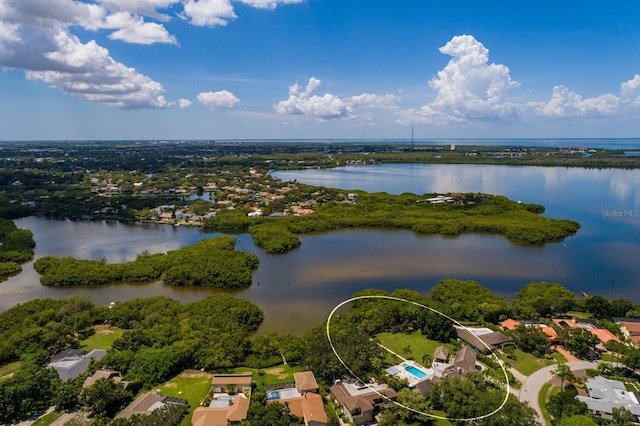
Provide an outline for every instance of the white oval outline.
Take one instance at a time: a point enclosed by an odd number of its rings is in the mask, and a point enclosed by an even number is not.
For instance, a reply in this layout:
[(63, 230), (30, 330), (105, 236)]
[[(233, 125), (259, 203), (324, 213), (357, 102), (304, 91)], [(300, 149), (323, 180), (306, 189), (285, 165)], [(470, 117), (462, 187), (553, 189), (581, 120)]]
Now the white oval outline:
[[(335, 306), (327, 318), (326, 331), (327, 338), (334, 354), (339, 361), (347, 370), (351, 375), (361, 382), (364, 383), (347, 365), (339, 355), (336, 350), (332, 341), (329, 328), (331, 320), (336, 311), (344, 305), (353, 301), (365, 299), (385, 299), (409, 303), (427, 309), (444, 317), (450, 320), (464, 329), (470, 332), (472, 331), (456, 320), (441, 312), (417, 302), (391, 296), (381, 295), (367, 295), (365, 296), (359, 296), (348, 299)], [(386, 400), (400, 407), (408, 410), (417, 414), (441, 420), (460, 421), (472, 421), (487, 418), (497, 413), (504, 408), (508, 400), (510, 391), (510, 384), (507, 372), (504, 364), (490, 347), (482, 340), (478, 339), (491, 353), (491, 354), (499, 364), (505, 376), (506, 384), (505, 397), (501, 405), (491, 412), (478, 417), (468, 418), (451, 418), (423, 412), (404, 405), (396, 401), (392, 400), (385, 395), (371, 388), (371, 390)]]

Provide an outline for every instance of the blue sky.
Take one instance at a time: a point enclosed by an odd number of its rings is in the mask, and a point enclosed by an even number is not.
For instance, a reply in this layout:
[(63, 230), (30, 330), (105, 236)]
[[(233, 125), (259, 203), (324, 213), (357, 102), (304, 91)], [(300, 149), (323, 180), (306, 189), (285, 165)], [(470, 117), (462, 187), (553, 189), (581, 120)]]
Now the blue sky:
[(410, 138), (412, 123), (416, 138), (640, 137), (640, 2), (550, 1), (526, 2), (486, 1), (274, 0), (0, 0), (0, 140), (151, 139), (252, 139), (328, 138), (351, 139)]

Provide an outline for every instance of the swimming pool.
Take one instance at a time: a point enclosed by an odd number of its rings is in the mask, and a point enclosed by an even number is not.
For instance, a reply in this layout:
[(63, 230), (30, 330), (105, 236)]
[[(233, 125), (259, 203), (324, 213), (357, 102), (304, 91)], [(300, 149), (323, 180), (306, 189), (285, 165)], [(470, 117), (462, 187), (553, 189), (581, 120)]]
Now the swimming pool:
[(409, 373), (419, 379), (422, 379), (428, 376), (426, 375), (428, 374), (414, 366), (410, 365), (404, 365), (404, 369)]
[(275, 400), (280, 399), (280, 393), (277, 391), (270, 391), (268, 392), (267, 393), (267, 400)]

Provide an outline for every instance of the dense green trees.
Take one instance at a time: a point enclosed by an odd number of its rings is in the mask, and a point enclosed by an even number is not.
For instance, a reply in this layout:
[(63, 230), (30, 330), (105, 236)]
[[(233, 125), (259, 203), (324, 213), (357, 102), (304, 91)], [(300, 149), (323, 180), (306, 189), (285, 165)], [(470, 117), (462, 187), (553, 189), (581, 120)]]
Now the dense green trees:
[(100, 378), (94, 384), (87, 388), (83, 389), (80, 395), (80, 399), (86, 403), (90, 409), (93, 416), (104, 416), (113, 417), (126, 403), (130, 402), (133, 396), (121, 383), (117, 383), (110, 379), (104, 378)]
[[(383, 364), (384, 352), (371, 338), (371, 336), (358, 330), (356, 325), (352, 318), (347, 316), (335, 318), (332, 322), (330, 331), (332, 342), (336, 351), (352, 372), (361, 378), (366, 378), (367, 375), (378, 371)], [(335, 356), (327, 338), (325, 325), (321, 324), (315, 327), (305, 335), (305, 344), (302, 355), (301, 365), (313, 371), (317, 379), (326, 384), (331, 384), (336, 379), (349, 373)]]
[[(469, 372), (465, 379), (455, 378), (451, 379), (447, 378), (434, 385), (431, 395), (432, 408), (444, 411), (448, 417), (462, 419), (474, 418), (484, 416), (498, 409), (505, 400), (507, 390), (486, 379), (478, 372)], [(509, 395), (504, 407), (496, 414), (481, 420), (476, 424), (491, 426), (496, 426), (510, 424), (517, 418), (517, 424), (538, 425), (535, 411), (530, 407), (516, 400), (513, 396)]]
[(547, 404), (547, 408), (549, 412), (554, 419), (554, 424), (558, 424), (561, 418), (579, 415), (586, 415), (588, 411), (587, 404), (576, 399), (577, 391), (574, 385), (569, 385), (558, 392), (551, 395)]
[(35, 241), (33, 239), (33, 235), (30, 230), (20, 229), (10, 220), (0, 217), (0, 282), (11, 276), (19, 273), (22, 269), (20, 265), (32, 259), (34, 254)]
[(47, 369), (40, 365), (28, 362), (23, 365), (11, 378), (0, 380), (0, 423), (10, 423), (19, 421), (40, 412), (49, 407), (51, 401), (54, 396), (56, 388), (59, 384), (60, 380), (56, 371), (52, 369)]
[(534, 318), (547, 317), (568, 312), (576, 302), (575, 295), (560, 284), (559, 283), (539, 282), (531, 282), (519, 291), (512, 304), (521, 318)]
[(443, 310), (449, 315), (459, 321), (472, 321), (481, 322), (486, 321), (494, 324), (511, 315), (512, 310), (507, 300), (494, 294), (493, 292), (475, 281), (465, 281), (450, 279), (445, 279), (431, 289), (431, 295), (436, 301), (440, 302)]
[(597, 354), (596, 347), (600, 342), (597, 336), (596, 336), (589, 331), (580, 327), (576, 328), (573, 328), (567, 331), (567, 335), (564, 342), (566, 347), (577, 357), (581, 359), (593, 359), (597, 358)]
[(0, 365), (16, 360), (26, 355), (43, 353), (51, 357), (64, 348), (76, 346), (86, 330), (103, 316), (105, 308), (97, 308), (89, 299), (79, 296), (75, 296), (60, 300), (46, 299), (36, 299), (14, 307), (0, 314)]
[(51, 286), (82, 285), (97, 285), (122, 281), (135, 282), (144, 282), (163, 277), (165, 284), (177, 286), (201, 286), (231, 288), (238, 287), (248, 287), (251, 283), (251, 271), (258, 266), (258, 258), (253, 254), (235, 250), (236, 239), (227, 235), (201, 241), (191, 246), (161, 254), (150, 255), (146, 254), (139, 255), (136, 260), (119, 264), (108, 264), (103, 260), (80, 260), (70, 257), (59, 258), (52, 256), (47, 256), (37, 259), (33, 266), (41, 275), (41, 284)]
[(514, 342), (518, 348), (525, 352), (530, 353), (538, 357), (542, 357), (549, 348), (549, 337), (538, 327), (528, 327), (520, 324), (511, 334)]

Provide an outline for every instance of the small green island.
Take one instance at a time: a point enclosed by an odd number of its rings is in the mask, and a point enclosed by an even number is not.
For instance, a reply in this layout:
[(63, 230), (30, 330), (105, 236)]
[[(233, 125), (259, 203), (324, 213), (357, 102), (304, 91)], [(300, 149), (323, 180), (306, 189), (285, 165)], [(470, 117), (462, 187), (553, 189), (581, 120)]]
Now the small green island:
[(205, 228), (221, 231), (250, 232), (256, 245), (271, 253), (283, 253), (300, 246), (299, 234), (314, 233), (350, 228), (377, 228), (410, 230), (420, 234), (437, 234), (452, 236), (474, 232), (492, 233), (504, 236), (514, 243), (528, 245), (540, 245), (560, 241), (576, 233), (580, 226), (576, 221), (554, 219), (542, 216), (544, 205), (515, 202), (505, 197), (486, 194), (470, 193), (463, 194), (451, 193), (445, 195), (433, 194), (418, 195), (410, 193), (395, 195), (357, 191), (346, 194), (339, 190), (299, 185), (301, 192), (315, 195), (307, 198), (313, 200), (314, 208), (301, 214), (286, 216), (276, 215), (251, 218), (236, 210), (221, 212), (204, 222)]
[(245, 287), (251, 285), (251, 273), (258, 265), (258, 258), (253, 254), (235, 250), (236, 239), (228, 235), (199, 241), (195, 245), (164, 253), (151, 254), (142, 253), (133, 261), (109, 265), (104, 259), (96, 260), (80, 260), (70, 257), (59, 258), (54, 256), (47, 256), (37, 259), (34, 265), (35, 270), (41, 274), (41, 284), (49, 286), (88, 285), (96, 285), (120, 282), (147, 282), (162, 277), (165, 283), (174, 286), (199, 286), (228, 288)]

